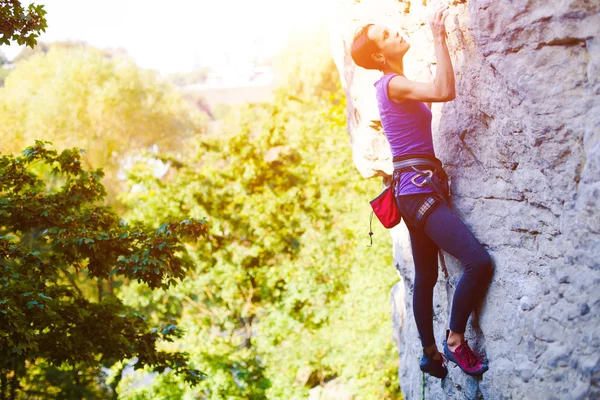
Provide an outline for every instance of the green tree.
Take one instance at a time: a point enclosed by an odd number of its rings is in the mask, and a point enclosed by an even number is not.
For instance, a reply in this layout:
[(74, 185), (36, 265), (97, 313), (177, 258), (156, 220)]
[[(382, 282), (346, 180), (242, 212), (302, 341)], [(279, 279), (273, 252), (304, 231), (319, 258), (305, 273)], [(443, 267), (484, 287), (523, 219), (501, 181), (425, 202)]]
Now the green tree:
[(40, 31), (45, 31), (47, 24), (45, 16), (46, 12), (43, 5), (30, 4), (27, 9), (24, 9), (19, 0), (4, 0), (0, 2), (0, 44), (10, 44), (11, 40), (16, 41), (20, 45), (25, 45), (33, 48), (36, 44)]
[[(167, 368), (182, 375), (187, 382), (197, 384), (201, 378), (199, 371), (189, 366), (187, 354), (180, 352), (168, 352), (160, 349), (161, 343), (175, 340), (182, 335), (181, 329), (168, 319), (153, 327), (143, 315), (124, 305), (105, 284), (110, 276), (115, 275), (147, 285), (148, 289), (167, 288), (181, 280), (192, 264), (183, 241), (186, 237), (192, 245), (208, 231), (204, 221), (192, 219), (165, 223), (152, 230), (140, 224), (126, 224), (108, 207), (95, 205), (106, 193), (100, 182), (103, 170), (88, 171), (82, 168), (81, 152), (76, 148), (58, 152), (48, 149), (43, 142), (37, 141), (35, 145), (27, 148), (20, 157), (3, 155), (0, 162), (0, 398), (42, 398), (89, 398), (114, 391), (108, 387), (98, 387), (97, 380), (100, 366), (109, 367), (121, 360), (137, 357), (136, 369), (146, 366), (163, 373)], [(52, 170), (53, 184), (39, 178), (37, 172), (41, 164)]]
[(37, 139), (49, 140), (60, 150), (74, 146), (88, 149), (82, 160), (89, 169), (103, 167), (105, 172), (104, 184), (108, 191), (107, 200), (113, 205), (117, 193), (123, 189), (119, 173), (127, 159), (141, 149), (157, 145), (160, 150), (182, 151), (182, 139), (203, 131), (207, 118), (172, 85), (160, 79), (155, 72), (138, 68), (131, 59), (122, 57), (109, 58), (100, 50), (79, 46), (59, 46), (50, 48), (49, 53), (38, 53), (19, 63), (0, 90), (0, 136), (4, 138), (0, 144), (0, 152), (13, 153)]
[[(49, 43), (45, 42), (38, 42), (34, 48), (26, 47), (22, 49), (12, 62), (18, 63), (26, 60), (30, 58), (35, 55), (42, 53), (48, 53), (52, 49), (68, 49), (86, 47), (85, 42), (79, 41), (61, 41), (57, 42), (53, 42)], [(102, 51), (106, 54), (106, 50)]]
[(325, 99), (339, 90), (340, 85), (339, 74), (330, 53), (328, 31), (327, 26), (322, 24), (301, 29), (297, 28), (291, 32), (289, 42), (278, 55), (274, 57), (273, 64), (276, 75), (276, 84), (285, 89), (287, 93), (305, 100), (309, 100), (315, 97)]
[[(213, 228), (198, 250), (195, 268), (181, 284), (169, 291), (152, 293), (130, 286), (118, 289), (118, 295), (131, 307), (148, 307), (146, 313), (175, 317), (188, 334), (177, 342), (208, 377), (196, 388), (187, 390), (187, 397), (201, 396), (209, 399), (232, 398), (306, 398), (308, 389), (337, 378), (349, 385), (360, 398), (398, 398), (397, 354), (392, 342), (388, 297), (395, 275), (386, 247), (367, 249), (368, 200), (381, 189), (376, 181), (365, 184), (355, 171), (347, 141), (344, 95), (339, 85), (332, 94), (329, 89), (317, 91), (320, 95), (299, 93), (296, 86), (279, 90), (273, 104), (256, 104), (231, 113), (222, 130), (213, 135), (194, 138), (187, 147), (195, 150), (193, 158), (180, 161), (168, 180), (156, 179), (143, 163), (132, 171), (130, 185), (140, 188), (122, 195), (130, 210), (125, 217), (132, 221), (147, 221), (205, 215)], [(144, 388), (129, 389), (124, 381), (120, 387), (123, 398), (142, 399), (156, 398), (169, 387), (176, 389), (177, 383), (162, 380)], [(388, 245), (390, 240), (382, 227), (377, 236)], [(202, 259), (199, 254), (211, 254), (210, 258)]]

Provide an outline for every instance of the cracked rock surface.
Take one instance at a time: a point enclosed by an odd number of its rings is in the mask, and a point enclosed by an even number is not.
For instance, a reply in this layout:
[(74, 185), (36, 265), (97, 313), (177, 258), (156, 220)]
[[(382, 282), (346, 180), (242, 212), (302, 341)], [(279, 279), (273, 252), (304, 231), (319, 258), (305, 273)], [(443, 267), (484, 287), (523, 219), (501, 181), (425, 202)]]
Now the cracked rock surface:
[[(600, 2), (585, 0), (492, 2), (488, 0), (452, 1), (447, 21), (448, 43), (455, 72), (457, 95), (453, 102), (433, 104), (434, 150), (450, 176), (454, 208), (493, 257), (496, 272), (486, 297), (470, 318), (465, 337), (471, 346), (489, 359), (489, 370), (480, 378), (467, 376), (451, 363), (447, 379), (427, 378), (426, 398), (473, 399), (584, 399), (600, 397)], [(406, 76), (418, 81), (427, 63), (433, 59), (433, 42), (427, 22), (427, 0), (416, 2), (389, 0), (340, 0), (331, 43), (348, 99), (348, 124), (356, 167), (365, 178), (392, 174), (390, 150), (380, 127), (373, 85), (382, 73), (354, 67), (348, 51), (355, 29), (371, 21), (395, 27), (408, 38), (412, 48), (404, 59)], [(414, 270), (407, 229), (403, 224), (393, 229), (395, 263), (401, 278), (391, 292), (395, 339), (399, 347), (401, 388), (406, 399), (421, 398), (420, 343), (412, 312), (412, 285)], [(453, 292), (464, 268), (447, 253), (448, 281), (441, 272), (434, 294), (434, 329), (440, 350), (449, 321)]]

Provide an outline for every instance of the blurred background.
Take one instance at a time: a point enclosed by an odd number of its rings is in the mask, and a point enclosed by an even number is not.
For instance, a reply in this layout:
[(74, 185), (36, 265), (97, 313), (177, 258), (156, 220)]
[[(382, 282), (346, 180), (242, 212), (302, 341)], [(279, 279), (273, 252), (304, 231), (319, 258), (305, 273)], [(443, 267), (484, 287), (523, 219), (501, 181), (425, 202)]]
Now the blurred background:
[[(45, 329), (31, 328), (29, 311), (42, 311), (40, 304), (29, 304), (9, 322), (26, 334), (22, 353), (15, 351), (17, 333), (3, 335), (1, 350), (9, 361), (2, 363), (2, 398), (41, 399), (109, 398), (130, 399), (189, 399), (402, 398), (397, 375), (398, 357), (393, 344), (388, 295), (398, 276), (392, 265), (391, 242), (386, 230), (374, 223), (375, 245), (369, 247), (369, 202), (381, 189), (379, 181), (362, 179), (354, 167), (346, 124), (346, 98), (330, 53), (328, 19), (335, 9), (333, 1), (309, 0), (302, 2), (266, 0), (182, 1), (54, 1), (35, 1), (46, 11), (47, 27), (33, 48), (12, 43), (0, 45), (0, 155), (19, 156), (38, 139), (50, 142), (49, 149), (83, 149), (81, 165), (87, 170), (102, 169), (106, 195), (98, 204), (112, 209), (122, 222), (161, 231), (162, 223), (190, 219), (206, 221), (208, 234), (194, 242), (186, 242), (180, 250), (188, 268), (176, 285), (156, 289), (122, 271), (99, 274), (88, 256), (56, 265), (65, 274), (51, 277), (55, 285), (72, 289), (69, 295), (44, 301), (43, 314), (66, 304), (79, 304), (79, 309), (118, 305), (142, 318), (146, 328), (177, 325), (179, 334), (156, 343), (159, 350), (185, 352), (189, 365), (202, 373), (198, 384), (191, 385), (171, 363), (169, 368), (132, 367), (145, 353), (128, 351), (118, 328), (108, 325), (86, 329), (86, 322), (70, 320), (87, 341), (101, 341), (123, 351), (109, 358), (98, 348), (73, 346), (74, 334), (60, 336), (55, 313)], [(45, 257), (57, 256), (58, 249), (49, 245), (39, 227), (31, 225), (31, 232), (7, 223), (1, 232), (32, 244)], [(49, 196), (65, 184), (48, 166), (30, 167), (43, 184), (39, 192)], [(11, 302), (28, 292), (22, 281), (0, 304), (11, 319)], [(27, 271), (27, 262), (15, 262), (6, 279), (19, 280)], [(53, 358), (48, 333), (65, 347), (61, 358)], [(89, 308), (89, 318), (100, 319), (97, 309)]]

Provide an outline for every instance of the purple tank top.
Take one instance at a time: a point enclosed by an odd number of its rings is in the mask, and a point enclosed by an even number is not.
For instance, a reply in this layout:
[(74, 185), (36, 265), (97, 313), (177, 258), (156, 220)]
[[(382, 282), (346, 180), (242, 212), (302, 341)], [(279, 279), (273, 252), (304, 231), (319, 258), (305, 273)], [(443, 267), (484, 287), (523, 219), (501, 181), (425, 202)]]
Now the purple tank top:
[[(384, 76), (375, 83), (376, 93), (382, 126), (387, 139), (390, 145), (392, 157), (415, 153), (422, 154), (429, 154), (435, 157), (431, 129), (432, 114), (428, 107), (422, 102), (411, 100), (405, 100), (400, 103), (392, 102), (388, 96), (388, 86), (391, 79), (399, 74), (392, 73)], [(413, 172), (405, 172), (401, 174), (400, 184), (396, 186), (396, 196), (403, 195), (426, 193), (434, 193), (432, 189), (426, 186), (419, 188), (410, 181), (417, 173)], [(423, 178), (417, 178), (417, 182), (421, 182)]]

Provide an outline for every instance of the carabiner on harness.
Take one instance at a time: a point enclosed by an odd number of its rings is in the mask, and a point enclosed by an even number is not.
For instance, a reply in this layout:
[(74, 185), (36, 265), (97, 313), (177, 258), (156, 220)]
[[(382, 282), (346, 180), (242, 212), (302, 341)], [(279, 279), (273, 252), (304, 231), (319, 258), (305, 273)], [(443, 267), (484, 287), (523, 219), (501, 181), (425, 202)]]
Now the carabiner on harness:
[[(418, 187), (421, 187), (425, 185), (429, 177), (429, 180), (433, 175), (433, 171), (429, 170), (425, 170), (423, 171), (418, 169), (413, 166), (410, 167), (418, 173), (411, 179), (412, 183)], [(420, 183), (419, 184), (416, 180), (417, 178), (422, 176), (425, 175), (429, 175)]]

